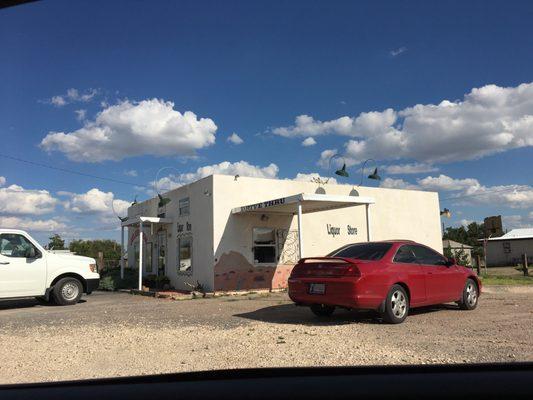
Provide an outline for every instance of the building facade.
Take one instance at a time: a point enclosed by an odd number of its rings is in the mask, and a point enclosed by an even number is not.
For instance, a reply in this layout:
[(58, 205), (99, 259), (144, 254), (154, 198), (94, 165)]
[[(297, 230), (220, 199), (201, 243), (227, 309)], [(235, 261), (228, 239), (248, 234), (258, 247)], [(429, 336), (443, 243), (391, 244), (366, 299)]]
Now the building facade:
[(226, 291), (250, 289), (273, 289), (286, 287), (288, 277), (294, 265), (300, 257), (322, 256), (346, 244), (371, 240), (410, 239), (427, 245), (442, 253), (438, 195), (432, 192), (364, 187), (330, 184), (321, 185), (311, 182), (213, 175), (163, 194), (164, 202), (157, 197), (132, 206), (128, 209), (128, 219), (122, 224), (127, 233), (125, 238), (128, 254), (128, 268), (136, 268), (142, 262), (141, 275), (166, 275), (176, 289), (189, 289), (188, 284), (200, 283), (207, 291)]

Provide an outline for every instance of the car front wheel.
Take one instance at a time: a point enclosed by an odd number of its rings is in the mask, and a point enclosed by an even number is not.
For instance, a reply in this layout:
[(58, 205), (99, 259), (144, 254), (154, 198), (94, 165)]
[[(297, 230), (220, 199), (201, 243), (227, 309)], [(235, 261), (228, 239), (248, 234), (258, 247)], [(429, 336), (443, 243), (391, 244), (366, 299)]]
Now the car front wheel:
[(458, 304), (461, 309), (466, 310), (474, 310), (477, 306), (479, 294), (478, 291), (478, 287), (476, 283), (473, 279), (469, 278), (466, 282), (463, 290), (462, 297)]
[(385, 301), (385, 305), (384, 310), (382, 314), (383, 320), (388, 323), (395, 324), (403, 322), (407, 316), (409, 311), (409, 299), (405, 289), (399, 285), (393, 285), (390, 290)]
[(61, 305), (72, 305), (78, 303), (83, 293), (83, 287), (80, 281), (75, 278), (68, 277), (60, 279), (55, 285), (52, 292), (52, 296), (56, 304)]

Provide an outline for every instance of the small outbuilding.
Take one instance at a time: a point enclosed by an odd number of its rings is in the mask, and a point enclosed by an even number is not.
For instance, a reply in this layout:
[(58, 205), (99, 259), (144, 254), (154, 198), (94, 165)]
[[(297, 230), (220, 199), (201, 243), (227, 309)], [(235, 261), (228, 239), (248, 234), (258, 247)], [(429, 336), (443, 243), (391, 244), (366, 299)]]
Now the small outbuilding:
[(487, 266), (508, 266), (515, 265), (522, 263), (523, 255), (526, 254), (528, 258), (528, 264), (533, 263), (533, 228), (525, 228), (521, 229), (514, 229), (499, 237), (489, 238), (486, 244), (486, 252)]
[(469, 266), (473, 265), (472, 253), (473, 247), (465, 244), (461, 243), (448, 239), (443, 239), (443, 250), (449, 249), (452, 255), (456, 257), (463, 251)]
[(122, 239), (128, 253), (127, 268), (139, 268), (139, 275), (166, 275), (176, 289), (189, 289), (188, 284), (200, 283), (207, 291), (222, 291), (285, 288), (290, 273), (297, 260), (302, 257), (325, 255), (345, 244), (372, 240), (409, 239), (425, 244), (442, 253), (442, 248), (438, 193), (432, 192), (366, 187), (285, 180), (219, 175), (212, 175), (129, 207), (127, 219), (122, 223)]

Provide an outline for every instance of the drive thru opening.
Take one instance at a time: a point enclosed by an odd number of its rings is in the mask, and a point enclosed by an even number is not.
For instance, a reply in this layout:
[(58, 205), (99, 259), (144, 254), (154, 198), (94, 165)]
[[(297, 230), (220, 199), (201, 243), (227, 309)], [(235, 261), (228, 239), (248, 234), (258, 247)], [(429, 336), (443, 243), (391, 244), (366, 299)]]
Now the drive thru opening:
[(365, 206), (367, 234), (367, 241), (371, 241), (370, 213), (369, 206), (375, 202), (373, 198), (366, 197), (317, 194), (309, 194), (301, 193), (292, 196), (270, 200), (234, 208), (231, 214), (247, 214), (245, 213), (259, 214), (297, 215), (299, 258), (303, 258), (303, 237), (302, 214), (312, 213), (361, 205)]

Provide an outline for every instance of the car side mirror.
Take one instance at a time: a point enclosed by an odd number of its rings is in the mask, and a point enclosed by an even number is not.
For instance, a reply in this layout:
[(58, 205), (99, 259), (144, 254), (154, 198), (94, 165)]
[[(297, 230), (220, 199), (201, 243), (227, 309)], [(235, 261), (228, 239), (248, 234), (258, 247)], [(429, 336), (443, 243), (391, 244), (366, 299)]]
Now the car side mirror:
[(457, 260), (453, 257), (447, 259), (446, 266), (452, 266), (456, 264), (457, 262)]
[(36, 258), (36, 253), (34, 248), (33, 247), (29, 247), (26, 252), (26, 258), (28, 258), (33, 259), (31, 258)]

